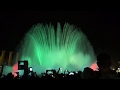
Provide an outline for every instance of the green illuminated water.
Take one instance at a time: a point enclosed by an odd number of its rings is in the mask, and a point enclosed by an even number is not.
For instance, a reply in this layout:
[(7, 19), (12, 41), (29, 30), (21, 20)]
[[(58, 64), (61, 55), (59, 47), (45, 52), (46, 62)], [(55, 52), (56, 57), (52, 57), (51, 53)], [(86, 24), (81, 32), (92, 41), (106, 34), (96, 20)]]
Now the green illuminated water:
[(65, 71), (65, 69), (72, 70), (83, 70), (83, 68), (89, 66), (96, 60), (95, 57), (93, 49), (89, 41), (84, 33), (77, 27), (76, 26), (65, 23), (63, 27), (61, 27), (60, 23), (58, 23), (56, 29), (53, 25), (49, 24), (44, 24), (46, 25), (40, 24), (34, 25), (25, 35), (21, 44), (20, 53), (20, 60), (28, 60), (29, 64), (29, 66), (32, 66), (35, 71), (40, 73), (44, 71), (49, 68), (58, 70), (59, 67), (62, 67)]

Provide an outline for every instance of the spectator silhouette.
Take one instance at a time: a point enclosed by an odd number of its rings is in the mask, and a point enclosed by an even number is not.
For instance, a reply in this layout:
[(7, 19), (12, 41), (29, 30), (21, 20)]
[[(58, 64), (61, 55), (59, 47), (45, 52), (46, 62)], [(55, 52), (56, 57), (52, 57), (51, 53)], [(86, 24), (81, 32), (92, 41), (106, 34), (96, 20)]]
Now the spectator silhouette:
[(82, 75), (81, 73), (81, 78), (84, 79), (96, 79), (95, 72), (93, 71), (94, 70), (88, 67), (87, 67), (85, 68), (84, 69)]
[(109, 55), (105, 53), (100, 53), (97, 57), (97, 64), (99, 68), (99, 72), (101, 73), (100, 79), (113, 79), (117, 78), (116, 74), (117, 76), (116, 72), (112, 72), (114, 71), (110, 69), (110, 68), (112, 64), (111, 59)]
[(7, 74), (7, 78), (5, 79), (14, 79), (14, 76), (11, 72)]

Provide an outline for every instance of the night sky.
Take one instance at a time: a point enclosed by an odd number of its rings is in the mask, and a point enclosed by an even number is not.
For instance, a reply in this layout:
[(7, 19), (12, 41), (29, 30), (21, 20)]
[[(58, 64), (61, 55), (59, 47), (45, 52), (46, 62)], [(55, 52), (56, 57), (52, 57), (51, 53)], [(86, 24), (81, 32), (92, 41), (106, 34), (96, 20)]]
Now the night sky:
[(48, 11), (23, 11), (25, 12), (20, 11), (14, 12), (13, 12), (4, 11), (0, 12), (0, 50), (4, 50), (3, 49), (9, 52), (10, 50), (14, 51), (17, 46), (22, 39), (25, 33), (31, 28), (33, 24), (42, 23), (48, 23), (49, 25), (50, 21), (53, 25), (57, 25), (57, 22), (59, 22), (62, 24), (64, 24), (66, 22), (73, 24), (80, 28), (85, 33), (92, 45), (95, 52), (95, 54), (97, 54), (101, 52), (105, 52), (111, 55), (111, 58), (114, 60), (120, 60), (119, 54), (120, 48), (120, 40), (119, 42), (120, 34), (120, 12), (116, 11), (91, 11), (52, 11), (46, 12)]

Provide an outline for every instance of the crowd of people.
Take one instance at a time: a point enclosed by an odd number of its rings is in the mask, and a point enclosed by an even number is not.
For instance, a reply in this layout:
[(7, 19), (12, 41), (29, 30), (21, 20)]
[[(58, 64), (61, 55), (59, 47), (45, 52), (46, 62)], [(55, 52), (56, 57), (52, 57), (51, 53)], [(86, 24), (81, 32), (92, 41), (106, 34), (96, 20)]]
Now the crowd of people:
[(15, 76), (11, 73), (9, 73), (5, 76), (6, 75), (1, 75), (0, 79), (120, 79), (120, 77), (119, 72), (118, 74), (115, 70), (111, 70), (110, 68), (111, 66), (112, 65), (110, 56), (104, 53), (102, 53), (98, 55), (97, 58), (97, 64), (99, 68), (99, 70), (97, 71), (95, 71), (89, 67), (85, 67), (83, 71), (76, 71), (72, 72), (66, 71), (66, 73), (59, 73), (60, 69), (60, 67), (58, 71), (54, 70), (49, 70), (53, 73), (50, 74), (46, 72), (47, 73), (42, 73), (40, 76), (36, 74), (38, 73), (34, 72), (33, 71), (28, 73), (29, 74), (25, 74), (22, 76), (20, 76), (18, 72), (16, 77), (13, 77)]

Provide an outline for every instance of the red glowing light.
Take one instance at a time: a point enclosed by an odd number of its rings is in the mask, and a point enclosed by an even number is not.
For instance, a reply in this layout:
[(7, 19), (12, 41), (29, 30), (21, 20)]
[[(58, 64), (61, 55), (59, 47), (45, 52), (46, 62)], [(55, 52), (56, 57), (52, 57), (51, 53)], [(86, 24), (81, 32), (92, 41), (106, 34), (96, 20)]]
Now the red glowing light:
[(98, 67), (96, 63), (94, 63), (89, 67), (95, 71), (98, 71)]
[(15, 64), (14, 64), (12, 68), (13, 68), (12, 74), (13, 74), (15, 78), (17, 75), (15, 72), (18, 72), (18, 63), (17, 63)]

